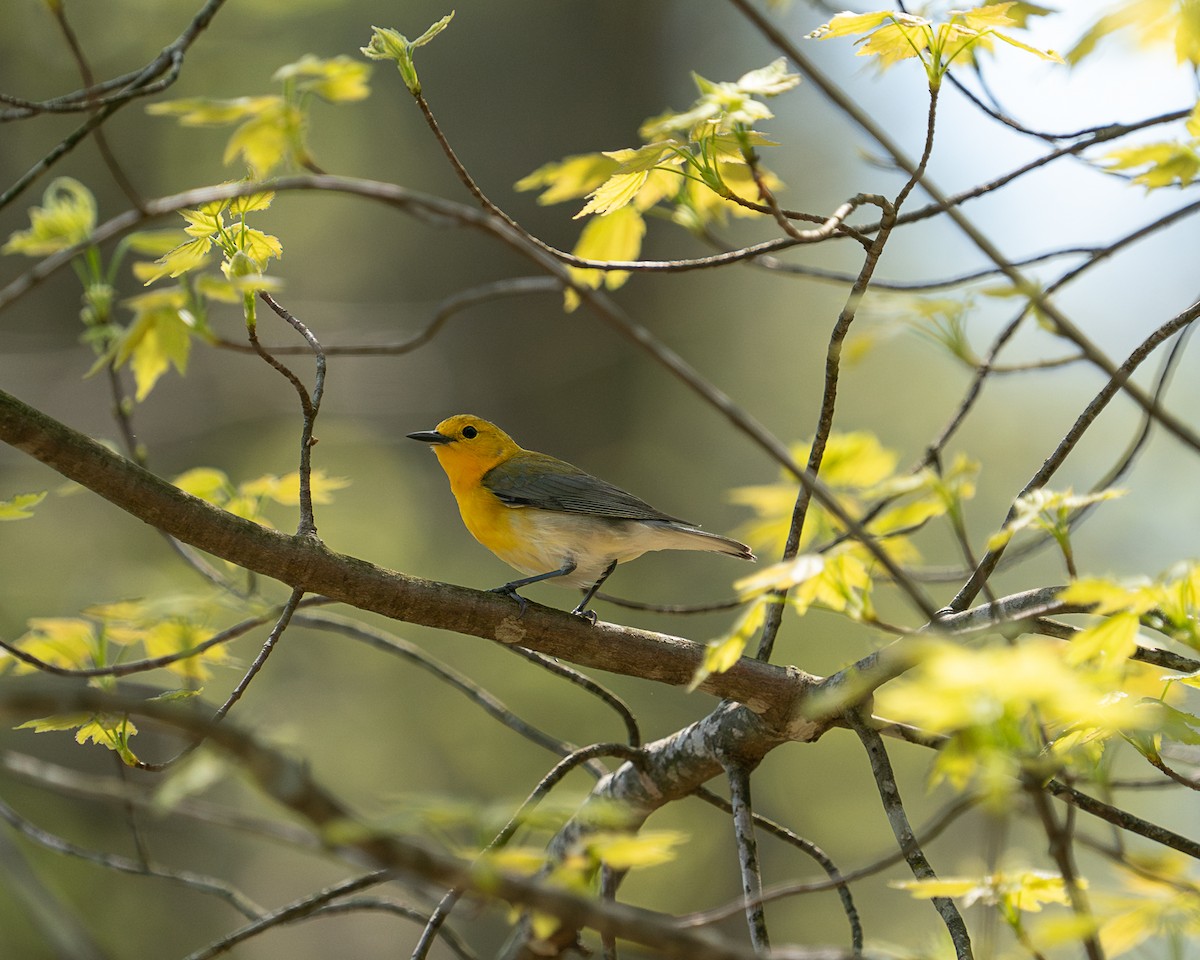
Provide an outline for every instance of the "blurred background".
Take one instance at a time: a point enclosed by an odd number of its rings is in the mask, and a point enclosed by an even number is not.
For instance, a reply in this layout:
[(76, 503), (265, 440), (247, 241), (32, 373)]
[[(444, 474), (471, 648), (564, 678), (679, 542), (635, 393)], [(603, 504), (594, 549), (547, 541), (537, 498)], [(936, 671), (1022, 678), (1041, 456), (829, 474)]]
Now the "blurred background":
[[(316, 514), (328, 546), (410, 574), (483, 588), (508, 580), (511, 571), (470, 539), (429, 449), (403, 438), (459, 411), (494, 419), (525, 446), (559, 455), (711, 530), (737, 535), (750, 514), (728, 501), (731, 488), (777, 480), (775, 464), (639, 348), (583, 310), (567, 315), (556, 292), (497, 300), (456, 314), (429, 345), (409, 355), (331, 359), (314, 465), (352, 483)], [(729, 5), (615, 0), (602, 4), (523, 0), (461, 6), (452, 25), (416, 58), (426, 97), (455, 150), (487, 194), (531, 232), (566, 250), (576, 242), (578, 203), (544, 206), (512, 184), (542, 164), (573, 154), (637, 146), (641, 120), (696, 98), (691, 74), (728, 81), (779, 56)], [(332, 635), (291, 629), (232, 719), (310, 758), (317, 777), (375, 816), (408, 798), (452, 797), (486, 806), (523, 798), (554, 760), (406, 662)], [(397, 343), (422, 330), (444, 299), (492, 280), (529, 275), (529, 264), (479, 234), (433, 227), (358, 198), (284, 194), (255, 223), (283, 241), (280, 300), (327, 345)], [(844, 285), (744, 267), (632, 278), (615, 296), (629, 314), (786, 442), (813, 434), (828, 335), (846, 296)], [(0, 636), (15, 639), (31, 617), (73, 616), (90, 604), (201, 589), (153, 532), (16, 453), (0, 448), (0, 498), (50, 488), (35, 520), (0, 525)], [(239, 481), (295, 470), (300, 424), (294, 392), (254, 356), (195, 345), (186, 377), (169, 372), (133, 416), (152, 469), (165, 476), (208, 465)], [(450, 9), (424, 0), (244, 0), (226, 5), (188, 54), (180, 80), (160, 99), (274, 94), (273, 72), (306, 54), (358, 56), (375, 23), (415, 37)], [(1007, 110), (1033, 128), (1059, 132), (1186, 108), (1195, 98), (1194, 80), (1165, 46), (1139, 50), (1113, 40), (1075, 70), (1000, 50), (987, 79)], [(871, 431), (906, 464), (916, 461), (956, 408), (970, 375), (942, 351), (880, 316), (863, 315), (839, 395), (838, 428)], [(980, 544), (1104, 381), (1090, 368), (995, 377), (951, 447), (983, 462), (968, 526)], [(19, 853), (114, 958), (180, 957), (241, 922), (226, 904), (160, 881), (124, 876), (20, 842)], [(1067, 159), (963, 210), (1011, 259), (1115, 239), (1182, 204), (1177, 190), (1145, 191)], [(80, 336), (78, 284), (63, 270), (1, 315), (0, 385), (90, 436), (116, 441), (109, 392)], [(891, 841), (867, 767), (851, 734), (773, 752), (755, 783), (758, 808), (820, 844), (846, 870), (887, 851)], [(308, 143), (323, 168), (470, 204), (390, 64), (376, 64), (367, 101), (314, 108)], [(1154, 440), (1125, 485), (1133, 491), (1082, 528), (1075, 543), (1080, 567), (1098, 574), (1154, 573), (1195, 554), (1200, 511), (1190, 453), (1165, 436)], [(1150, 331), (1195, 300), (1197, 225), (1189, 218), (1125, 250), (1055, 299), (1117, 363)], [(773, 102), (763, 160), (784, 181), (783, 205), (824, 215), (858, 192), (894, 194), (903, 182), (868, 139), (807, 83)], [(342, 864), (184, 818), (147, 819), (147, 844), (157, 862), (226, 878), (272, 908), (344, 875)], [(577, 744), (623, 735), (611, 712), (503, 650), (476, 639), (378, 622), (477, 680), (534, 724)], [(229, 129), (185, 129), (132, 103), (104, 127), (116, 155), (144, 197), (240, 177), (220, 161)], [(679, 863), (630, 876), (623, 896), (669, 912), (718, 906), (739, 893), (732, 842), (723, 817), (698, 802), (671, 806), (651, 822), (694, 834)], [(97, 78), (146, 64), (191, 19), (197, 0), (102, 0), (65, 6)], [(1046, 152), (1046, 145), (1003, 128), (946, 88), (930, 176), (947, 193), (980, 184)], [(921, 71), (905, 64), (881, 76), (844, 41), (804, 42), (804, 50), (914, 157), (921, 149), (927, 103)], [(77, 89), (76, 70), (45, 4), (16, 0), (0, 5), (0, 92), (35, 101)], [(250, 959), (405, 956), (419, 927), (391, 917), (355, 915), (278, 930), (234, 951)], [(650, 603), (693, 603), (728, 596), (743, 567), (719, 556), (653, 555), (615, 573), (608, 591)], [(130, 835), (116, 807), (61, 799), (0, 770), (2, 796), (41, 825), (86, 847), (131, 854)], [(938, 218), (897, 232), (878, 269), (881, 280), (937, 280), (988, 266), (954, 225)], [(785, 621), (775, 659), (826, 675), (887, 639), (819, 612)], [(97, 195), (102, 221), (127, 208), (91, 142), (84, 142), (0, 213), (0, 237), (22, 228), (52, 176), (75, 176)], [(933, 912), (874, 881), (861, 885), (869, 938), (915, 945), (934, 941)], [(606, 675), (654, 740), (706, 715), (711, 699)], [(1137, 429), (1137, 410), (1118, 400), (1052, 485), (1090, 486)], [(0, 152), (0, 183), (11, 184), (79, 123), (72, 115), (6, 124)], [(844, 918), (825, 894), (770, 909), (774, 940), (846, 943)], [(953, 828), (929, 850), (940, 871), (977, 870), (998, 838), (1021, 824), (973, 820)], [(59, 734), (0, 731), (0, 747), (111, 775), (112, 756)], [(705, 641), (729, 625), (732, 613), (675, 618), (600, 605), (601, 617)], [(32, 960), (52, 956), (17, 897), (0, 895), (0, 954)], [(1066, 0), (1028, 36), (1035, 45), (1068, 49), (1097, 12), (1092, 0)], [(894, 747), (906, 800), (919, 825), (949, 798), (925, 789), (926, 752)], [(966, 329), (979, 353), (1014, 314), (1016, 301), (978, 297)], [(673, 259), (711, 252), (681, 228), (653, 221), (642, 256)], [(1047, 551), (997, 582), (1006, 591), (1062, 582), (1062, 568)], [(1028, 323), (1004, 360), (1017, 363), (1071, 352)], [(1185, 355), (1167, 404), (1186, 419), (1200, 400), (1195, 354)], [(830, 243), (787, 255), (795, 263), (855, 271), (856, 249)], [(790, 848), (764, 843), (766, 881), (815, 874)], [(797, 39), (828, 19), (829, 12), (799, 2), (775, 17)], [(483, 956), (503, 937), (503, 913), (466, 911)], [(1190, 821), (1182, 802), (1162, 792), (1138, 810), (1176, 829)], [(266, 815), (266, 806), (235, 779), (215, 786), (207, 797)], [(735, 221), (721, 235), (733, 245), (775, 236), (767, 221)], [(228, 306), (209, 318), (222, 337), (244, 337), (240, 312)], [(241, 672), (221, 667), (204, 694), (220, 703)], [(933, 565), (957, 560), (948, 537), (930, 537), (925, 559)], [(260, 312), (264, 343), (294, 343), (287, 328)], [(565, 608), (573, 594), (537, 586), (530, 598)], [(0, 284), (17, 277), (32, 260), (0, 257)], [(232, 651), (244, 667), (266, 635), (243, 638)], [(149, 737), (139, 748), (158, 760), (172, 748)], [(278, 507), (271, 519), (292, 530), (295, 512)], [(1059, 275), (1062, 261), (1030, 271), (1044, 280)], [(563, 794), (581, 796), (589, 782), (577, 774)], [(948, 600), (956, 585), (931, 585), (935, 602)], [(125, 270), (119, 296), (142, 292)]]

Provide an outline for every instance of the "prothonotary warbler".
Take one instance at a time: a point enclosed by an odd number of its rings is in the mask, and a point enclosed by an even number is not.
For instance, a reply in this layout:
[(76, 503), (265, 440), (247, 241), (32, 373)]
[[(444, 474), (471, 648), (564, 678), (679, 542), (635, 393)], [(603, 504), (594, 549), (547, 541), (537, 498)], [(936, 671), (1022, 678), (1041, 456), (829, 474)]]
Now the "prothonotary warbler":
[(528, 575), (493, 589), (518, 601), (523, 612), (526, 601), (516, 593), (517, 588), (544, 580), (584, 590), (584, 598), (572, 612), (594, 622), (595, 618), (585, 607), (619, 562), (630, 561), (648, 551), (671, 549), (719, 552), (747, 560), (756, 559), (748, 547), (736, 540), (710, 533), (660, 511), (640, 499), (568, 463), (545, 454), (525, 450), (494, 424), (473, 415), (459, 414), (444, 420), (433, 430), (410, 433), (408, 437), (430, 444), (448, 478), (466, 528), (477, 540), (504, 561)]

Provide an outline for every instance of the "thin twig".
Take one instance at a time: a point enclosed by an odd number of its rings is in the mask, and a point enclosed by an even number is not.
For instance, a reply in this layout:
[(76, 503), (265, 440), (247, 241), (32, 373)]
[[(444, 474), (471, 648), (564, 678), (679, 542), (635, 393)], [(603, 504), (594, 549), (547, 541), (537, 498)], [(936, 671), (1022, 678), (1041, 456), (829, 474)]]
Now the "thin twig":
[[(542, 778), (509, 821), (481, 852), (486, 854), (502, 848), (508, 843), (541, 801), (573, 770), (583, 764), (590, 764), (600, 756), (618, 756), (636, 765), (640, 758), (639, 752), (622, 744), (601, 743), (576, 750), (562, 760)], [(455, 887), (445, 893), (427, 922), (421, 936), (412, 953), (411, 960), (422, 960), (426, 957), (436, 935), (465, 891), (463, 887)]]
[(743, 896), (746, 904), (745, 914), (753, 947), (760, 953), (770, 950), (770, 941), (761, 897), (762, 883), (754, 828), (753, 811), (751, 800), (750, 770), (735, 759), (726, 763), (725, 770), (730, 789), (730, 798), (732, 810), (732, 822), (740, 872)]
[[(937, 110), (937, 87), (930, 87), (925, 143), (920, 160), (893, 202), (877, 196), (869, 199), (883, 210), (880, 228), (871, 245), (831, 333), (827, 347), (822, 398), (806, 468), (810, 475), (818, 477), (827, 444), (833, 429), (843, 346), (895, 224), (899, 208), (923, 175), (933, 149)], [(802, 485), (795, 503), (781, 560), (785, 562), (797, 556), (812, 494), (811, 488)], [(782, 619), (784, 603), (778, 601), (767, 608), (756, 657), (763, 660), (770, 659)], [(787, 591), (777, 591), (776, 596), (782, 601)]]
[[(467, 309), (506, 297), (545, 293), (562, 293), (562, 283), (553, 277), (532, 276), (497, 280), (458, 292), (444, 299), (436, 308), (432, 317), (420, 331), (408, 339), (397, 343), (330, 345), (323, 346), (325, 356), (391, 356), (406, 354), (428, 344), (454, 315)], [(280, 344), (266, 347), (273, 355), (310, 354), (312, 347)], [(245, 343), (217, 337), (212, 341), (215, 346), (239, 352), (254, 352), (252, 347)]]
[(1096, 923), (1086, 894), (1079, 877), (1072, 848), (1073, 838), (1073, 809), (1068, 809), (1069, 816), (1066, 823), (1060, 823), (1049, 797), (1044, 791), (1040, 782), (1032, 776), (1026, 776), (1022, 781), (1040, 820), (1047, 839), (1049, 853), (1057, 866), (1072, 910), (1081, 923), (1083, 931), (1081, 938), (1088, 960), (1104, 960), (1105, 955), (1095, 931)]
[(175, 871), (150, 865), (115, 854), (94, 852), (72, 843), (35, 825), (20, 815), (4, 801), (0, 799), (0, 818), (28, 839), (50, 850), (120, 872), (166, 880), (199, 892), (218, 897), (244, 916), (252, 918), (263, 912), (261, 908), (233, 886), (222, 880), (189, 871)]
[(301, 403), (303, 422), (300, 440), (299, 487), (299, 502), (300, 518), (297, 530), (297, 536), (317, 537), (311, 486), (311, 450), (316, 441), (313, 432), (324, 391), (326, 368), (326, 357), (319, 341), (303, 323), (280, 305), (269, 293), (263, 291), (258, 295), (273, 311), (295, 329), (307, 342), (315, 358), (315, 372), (311, 398), (295, 375), (258, 344), (255, 327), (250, 327), (249, 334), (252, 345), (274, 367), (286, 376), (296, 389)]
[[(441, 682), (463, 694), (487, 714), (525, 739), (560, 757), (572, 756), (579, 748), (547, 733), (522, 718), (486, 689), (410, 642), (363, 623), (333, 614), (296, 614), (292, 621), (295, 625), (337, 633), (351, 638), (390, 655), (400, 657), (428, 672)], [(608, 772), (600, 765), (588, 766), (592, 776), (598, 778)]]
[[(936, 875), (929, 863), (910, 825), (899, 793), (897, 781), (881, 737), (865, 718), (852, 711), (845, 718), (861, 740), (870, 760), (872, 772), (890, 825), (899, 847), (914, 876), (919, 880), (936, 879)], [(947, 928), (958, 960), (971, 960), (973, 954), (970, 936), (962, 917), (952, 899), (941, 896), (930, 898)]]
[(274, 911), (261, 913), (252, 919), (251, 923), (227, 934), (205, 947), (189, 954), (185, 960), (207, 960), (225, 953), (240, 943), (277, 926), (306, 918), (334, 899), (388, 881), (392, 875), (387, 871), (375, 871), (334, 884), (314, 894), (310, 894)]
[[(298, 587), (293, 589), (288, 601), (284, 604), (268, 637), (258, 655), (233, 690), (213, 714), (211, 722), (216, 725), (224, 718), (243, 695), (251, 683), (265, 665), (268, 658), (286, 629), (305, 592), (303, 588)], [(135, 766), (154, 772), (160, 772), (175, 764), (193, 752), (204, 741), (194, 740), (175, 756), (166, 761), (158, 762), (138, 761)]]
[[(1035, 489), (1041, 488), (1059, 468), (1087, 430), (1136, 369), (1149, 357), (1158, 346), (1200, 317), (1200, 301), (1167, 322), (1163, 324), (1141, 342), (1082, 412), (1064, 438), (1017, 495), (1002, 524), (1007, 523), (1016, 515), (1016, 500)], [(969, 579), (947, 606), (948, 611), (962, 610), (971, 602), (991, 575), (1007, 546), (1002, 545), (988, 551), (980, 561)]]
[(627, 741), (630, 747), (636, 748), (642, 746), (642, 737), (637, 719), (627, 703), (615, 693), (585, 674), (553, 657), (519, 646), (510, 646), (511, 652), (555, 675), (566, 679), (609, 706), (620, 718), (626, 730)]

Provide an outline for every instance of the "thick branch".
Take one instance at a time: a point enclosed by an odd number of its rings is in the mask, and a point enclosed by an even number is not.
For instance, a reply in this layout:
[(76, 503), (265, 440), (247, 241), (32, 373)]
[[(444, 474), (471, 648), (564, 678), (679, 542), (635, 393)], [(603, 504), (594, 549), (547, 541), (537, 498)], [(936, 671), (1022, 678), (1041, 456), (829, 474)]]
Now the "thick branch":
[(471, 863), (404, 837), (374, 831), (360, 821), (341, 798), (313, 779), (306, 765), (270, 748), (228, 723), (214, 724), (175, 704), (115, 695), (81, 686), (8, 684), (0, 692), (0, 711), (21, 716), (92, 711), (125, 711), (192, 733), (201, 733), (236, 760), (264, 793), (302, 818), (327, 845), (381, 870), (394, 871), (442, 886), (461, 887), (485, 898), (495, 898), (557, 917), (564, 926), (573, 929), (588, 927), (657, 949), (663, 956), (696, 960), (755, 960), (755, 953), (705, 931), (688, 930), (664, 915), (622, 904), (595, 901), (554, 888), (538, 880), (497, 870), (476, 871)]
[[(230, 514), (184, 492), (155, 475), (0, 390), (0, 439), (117, 505), (120, 509), (188, 544), (283, 583), (397, 619), (528, 648), (585, 666), (685, 687), (701, 663), (704, 647), (686, 639), (607, 623), (590, 624), (568, 614), (531, 603), (522, 617), (512, 601), (494, 594), (397, 574), (356, 558), (332, 552), (318, 540), (281, 533)], [(709, 677), (699, 687), (710, 694), (737, 700), (782, 726), (798, 713), (798, 703), (817, 679), (794, 668), (781, 668), (745, 659), (725, 673)]]

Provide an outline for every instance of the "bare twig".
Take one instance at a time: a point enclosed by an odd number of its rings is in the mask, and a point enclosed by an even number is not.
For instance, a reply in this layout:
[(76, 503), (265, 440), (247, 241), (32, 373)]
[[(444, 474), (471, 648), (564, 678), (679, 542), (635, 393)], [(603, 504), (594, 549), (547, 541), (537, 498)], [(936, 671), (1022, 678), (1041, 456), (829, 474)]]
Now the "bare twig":
[[(332, 614), (298, 614), (293, 617), (293, 624), (336, 633), (349, 637), (390, 655), (400, 657), (426, 671), (448, 686), (460, 692), (490, 716), (522, 737), (560, 757), (572, 756), (579, 748), (551, 735), (520, 717), (489, 691), (461, 673), (444, 664), (414, 644), (355, 620)], [(607, 772), (603, 766), (588, 764), (592, 777), (599, 778)]]
[(730, 790), (734, 836), (738, 855), (743, 895), (746, 905), (745, 912), (750, 934), (751, 945), (760, 953), (770, 949), (770, 941), (761, 897), (762, 887), (751, 800), (750, 771), (738, 761), (731, 761), (725, 768)]
[[(636, 765), (640, 764), (640, 752), (622, 744), (600, 743), (576, 750), (564, 758), (544, 776), (506, 824), (481, 852), (485, 854), (504, 848), (544, 798), (573, 770), (582, 765), (591, 765), (598, 757), (617, 756)], [(465, 891), (464, 887), (455, 887), (445, 893), (433, 913), (428, 918), (422, 934), (412, 953), (412, 960), (423, 960), (432, 946), (434, 938)]]
[(90, 851), (38, 827), (17, 813), (12, 807), (0, 800), (0, 818), (28, 839), (48, 849), (120, 872), (157, 878), (181, 885), (193, 890), (218, 897), (244, 916), (252, 918), (260, 914), (262, 909), (237, 889), (223, 880), (187, 871), (175, 871), (150, 865), (114, 854)]
[[(935, 879), (936, 875), (925, 856), (909, 823), (899, 792), (896, 778), (881, 737), (865, 718), (853, 713), (847, 718), (850, 725), (858, 735), (868, 755), (878, 791), (898, 845), (913, 874), (918, 880)], [(963, 919), (952, 899), (945, 897), (932, 897), (932, 902), (949, 932), (958, 960), (969, 960), (973, 955), (970, 936)]]
[[(1048, 457), (1018, 494), (1003, 523), (1007, 523), (1016, 514), (1015, 500), (1035, 489), (1042, 487), (1057, 470), (1095, 420), (1132, 374), (1156, 348), (1176, 333), (1192, 324), (1200, 315), (1200, 302), (1198, 302), (1158, 328), (1137, 347), (1083, 411), (1053, 453)], [(1005, 545), (989, 550), (984, 556), (967, 582), (946, 607), (952, 611), (962, 610), (973, 600), (991, 575), (1005, 550)]]

